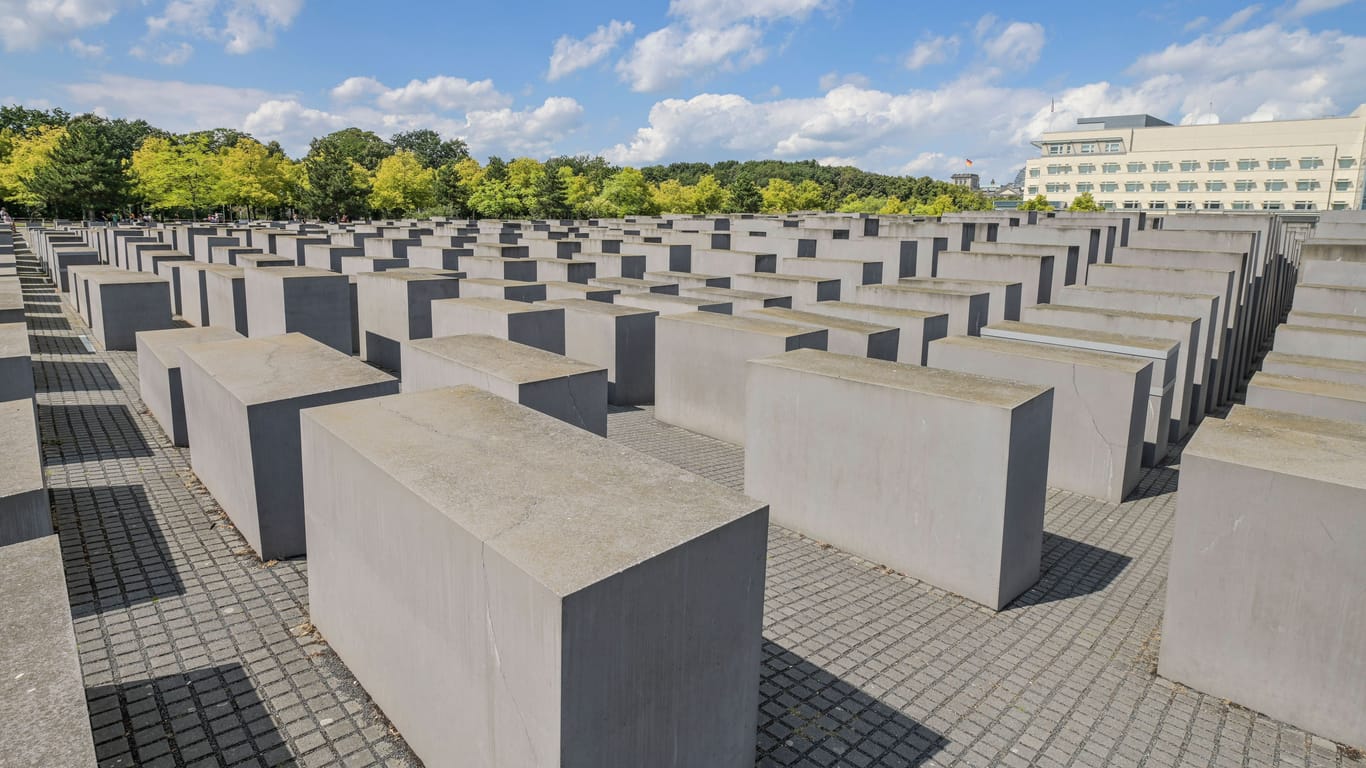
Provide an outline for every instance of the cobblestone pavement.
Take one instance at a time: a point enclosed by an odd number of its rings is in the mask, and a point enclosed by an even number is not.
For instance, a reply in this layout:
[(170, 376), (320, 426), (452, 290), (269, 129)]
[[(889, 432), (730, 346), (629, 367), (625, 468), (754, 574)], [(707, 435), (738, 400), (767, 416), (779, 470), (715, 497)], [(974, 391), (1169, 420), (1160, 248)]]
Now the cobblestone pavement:
[[(1040, 583), (1000, 614), (775, 526), (770, 536), (757, 766), (1172, 766), (1359, 766), (1349, 754), (1325, 740), (1154, 676), (1174, 504), (1176, 467), (1149, 470), (1133, 500), (1118, 506), (1055, 491), (1049, 500)], [(133, 352), (94, 352), (83, 323), (68, 311), (21, 253), (44, 455), (60, 538), (98, 755), (101, 766), (406, 766), (418, 763), (342, 664), (307, 624), (306, 562), (299, 560), (262, 564), (192, 476), (187, 451), (173, 447), (140, 402)], [(737, 489), (743, 485), (741, 449), (656, 422), (649, 409), (618, 409), (608, 418), (611, 438)]]

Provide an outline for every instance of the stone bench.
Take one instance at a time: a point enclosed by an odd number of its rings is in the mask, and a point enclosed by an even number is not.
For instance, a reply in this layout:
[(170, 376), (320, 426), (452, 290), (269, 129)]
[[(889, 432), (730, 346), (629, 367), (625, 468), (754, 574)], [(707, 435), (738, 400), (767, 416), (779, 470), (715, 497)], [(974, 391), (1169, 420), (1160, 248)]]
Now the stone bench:
[(604, 367), (493, 336), (470, 334), (409, 341), (402, 344), (403, 392), (413, 392), (460, 385), (474, 386), (602, 436), (606, 437), (608, 392), (607, 372)]
[[(655, 417), (661, 421), (734, 444), (743, 445), (745, 440), (745, 365), (748, 360), (802, 348), (825, 349), (829, 340), (827, 330), (743, 316), (735, 316), (706, 312), (660, 316), (656, 321)], [(786, 396), (775, 392), (771, 396)]]
[(896, 361), (899, 344), (899, 330), (895, 327), (847, 318), (822, 312), (819, 305), (813, 312), (781, 308), (770, 308), (755, 310), (745, 313), (746, 316), (821, 328), (828, 331), (828, 351), (840, 354), (853, 355), (891, 361)]
[(408, 340), (430, 338), (433, 334), (432, 301), (461, 297), (461, 280), (447, 276), (409, 268), (358, 275), (357, 281), (357, 307), (360, 330), (360, 355), (362, 359), (395, 371), (401, 370), (401, 343)]
[(1196, 356), (1196, 347), (1203, 331), (1201, 318), (1191, 316), (1179, 316), (1124, 310), (1049, 304), (1026, 308), (1023, 313), (1024, 322), (1173, 340), (1180, 344), (1175, 373), (1170, 431), (1173, 442), (1183, 438), (1203, 419), (1205, 410), (1194, 396), (1195, 381), (1204, 381), (1209, 362)]
[(50, 535), (54, 530), (42, 466), (42, 457), (34, 401), (30, 396), (0, 400), (0, 467), (5, 468), (0, 474), (0, 552), (7, 544)]
[(531, 303), (547, 299), (545, 285), (541, 283), (479, 278), (466, 278), (461, 281), (461, 298), (480, 298), (499, 299)]
[(930, 288), (900, 284), (896, 285), (868, 285), (856, 287), (854, 296), (857, 302), (904, 309), (915, 309), (928, 312), (947, 314), (949, 321), (949, 335), (979, 335), (982, 327), (988, 324), (990, 301), (990, 294), (980, 290), (962, 290), (942, 288)]
[(664, 315), (701, 311), (732, 314), (732, 303), (701, 298), (660, 293), (640, 292), (642, 293), (622, 293), (614, 297), (614, 304), (642, 309), (651, 310)]
[(1355, 542), (1366, 541), (1366, 474), (1366, 427), (1303, 420), (1236, 407), (1227, 421), (1208, 419), (1183, 451), (1158, 668), (1161, 676), (1341, 743), (1366, 745), (1366, 660), (1360, 641), (1366, 634), (1366, 613), (1356, 609), (1366, 591), (1366, 562)]
[(136, 350), (136, 332), (147, 330), (158, 330), (172, 327), (170, 280), (150, 274), (112, 269), (82, 273), (88, 300), (88, 311), (92, 336), (105, 350)]
[(1260, 372), (1254, 375), (1247, 384), (1246, 404), (1252, 407), (1273, 410), (1280, 410), (1314, 417), (1366, 423), (1366, 386), (1321, 379), (1314, 379)]
[(489, 335), (545, 350), (557, 354), (563, 354), (565, 349), (564, 310), (542, 302), (530, 303), (488, 298), (457, 298), (432, 301), (431, 306), (432, 336), (437, 337), (471, 334)]
[(32, 399), (34, 395), (34, 378), (28, 329), (26, 322), (0, 322), (0, 401), (20, 399)]
[(907, 277), (898, 279), (897, 284), (914, 287), (935, 288), (966, 291), (974, 293), (987, 293), (989, 297), (988, 306), (988, 324), (1008, 320), (1020, 320), (1021, 306), (1022, 284), (1018, 282), (922, 277)]
[(232, 329), (245, 336), (249, 334), (249, 316), (247, 310), (245, 280), (245, 267), (219, 266), (218, 268), (204, 272), (208, 325)]
[(268, 268), (245, 268), (245, 301), (248, 318), (246, 323), (252, 337), (263, 337), (299, 332), (348, 355), (352, 353), (350, 288), (347, 276), (325, 270), (295, 266), (275, 266)]
[(637, 405), (653, 403), (655, 366), (655, 320), (659, 312), (583, 299), (564, 299), (545, 302), (564, 310), (565, 340), (565, 355), (571, 358), (606, 367), (608, 382), (608, 402), (617, 405)]
[(767, 513), (759, 503), (640, 453), (476, 389), (464, 386), (311, 410), (304, 415), (310, 620), (426, 765), (589, 766), (694, 766), (748, 768), (755, 763)]
[(189, 446), (185, 422), (184, 400), (181, 373), (181, 347), (204, 343), (244, 338), (234, 330), (215, 327), (192, 327), (140, 332), (136, 334), (139, 393), (145, 405), (175, 446)]
[(1273, 350), (1267, 353), (1262, 360), (1261, 369), (1265, 373), (1311, 379), (1318, 379), (1362, 386), (1366, 386), (1366, 363), (1335, 358), (1306, 355), (1293, 355)]
[(281, 336), (216, 342), (182, 347), (181, 380), (192, 469), (259, 556), (267, 560), (306, 554), (299, 434), (299, 410), (313, 406), (398, 393), (398, 380), (303, 334), (292, 333)]
[(1152, 363), (1132, 357), (1103, 352), (992, 338), (950, 337), (929, 344), (928, 366), (1017, 381), (1054, 388), (1049, 450), (1048, 486), (1120, 504), (1140, 480), (1146, 416), (1152, 375)]
[(746, 389), (745, 493), (769, 504), (774, 522), (998, 610), (1036, 582), (1040, 572), (1052, 397), (1049, 388), (910, 365), (802, 349), (749, 362)]
[(55, 534), (0, 547), (0, 639), (0, 724), (0, 750), (6, 765), (94, 768), (97, 762), (80, 661), (73, 627), (60, 543)]
[(837, 279), (806, 275), (748, 272), (733, 275), (732, 287), (736, 289), (780, 294), (792, 297), (792, 309), (803, 310), (814, 309), (819, 302), (841, 299), (841, 282)]
[(1128, 335), (1051, 325), (1008, 321), (983, 328), (983, 337), (1022, 341), (1125, 355), (1153, 362), (1153, 371), (1145, 421), (1143, 466), (1157, 466), (1164, 460), (1175, 437), (1170, 434), (1170, 429), (1180, 345), (1174, 340)]

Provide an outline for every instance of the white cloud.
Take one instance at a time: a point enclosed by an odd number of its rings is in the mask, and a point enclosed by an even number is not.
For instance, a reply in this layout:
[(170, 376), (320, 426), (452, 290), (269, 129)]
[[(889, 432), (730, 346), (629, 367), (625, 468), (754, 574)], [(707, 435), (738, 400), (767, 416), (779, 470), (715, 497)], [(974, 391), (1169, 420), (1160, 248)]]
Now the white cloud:
[(698, 77), (717, 71), (730, 71), (743, 69), (758, 63), (764, 59), (766, 52), (760, 45), (762, 34), (758, 28), (747, 24), (737, 24), (723, 28), (687, 29), (670, 25), (655, 31), (637, 41), (628, 55), (618, 62), (617, 70), (623, 81), (628, 82), (635, 92), (651, 92), (661, 90), (693, 77)]
[(330, 91), (333, 98), (344, 101), (351, 101), (363, 97), (376, 95), (388, 90), (383, 84), (373, 77), (349, 77)]
[(157, 61), (163, 65), (174, 66), (182, 64), (188, 60), (192, 54), (194, 49), (189, 43), (182, 41), (178, 45), (174, 46), (157, 58)]
[(1353, 0), (1297, 0), (1288, 4), (1281, 11), (1281, 15), (1289, 19), (1296, 19), (1338, 8), (1353, 2)]
[(916, 44), (904, 61), (906, 68), (914, 71), (933, 64), (943, 63), (955, 57), (959, 49), (960, 41), (957, 36), (937, 36), (925, 39)]
[(130, 0), (0, 0), (0, 45), (8, 52), (37, 49), (56, 40), (69, 38), (74, 31), (101, 26), (109, 22)]
[(149, 16), (146, 21), (149, 36), (168, 34), (185, 35), (222, 42), (226, 51), (235, 54), (244, 54), (256, 49), (273, 46), (276, 32), (289, 28), (303, 8), (305, 0), (169, 0), (159, 15)]
[(903, 175), (918, 176), (929, 175), (934, 171), (942, 171), (950, 161), (946, 155), (940, 152), (933, 152), (927, 151), (921, 153), (901, 167), (899, 172)]
[(1198, 16), (1183, 26), (1183, 31), (1188, 32), (1192, 32), (1200, 29), (1206, 26), (1210, 21), (1209, 17), (1205, 16)]
[(863, 88), (869, 87), (870, 82), (869, 78), (859, 73), (842, 74), (832, 71), (822, 76), (819, 80), (819, 88), (823, 93), (842, 85), (852, 85)]
[(982, 40), (981, 47), (989, 61), (1018, 70), (1026, 69), (1037, 62), (1045, 43), (1045, 32), (1041, 23), (1013, 21), (998, 33)]
[(88, 59), (99, 59), (104, 57), (105, 51), (105, 46), (98, 44), (87, 44), (79, 38), (73, 38), (67, 42), (68, 49), (78, 57)]
[(1261, 4), (1255, 4), (1243, 8), (1235, 12), (1222, 22), (1215, 29), (1215, 33), (1226, 34), (1239, 29), (1245, 26), (1247, 22), (1261, 10)]
[(815, 10), (828, 10), (834, 6), (833, 0), (671, 0), (668, 11), (669, 15), (687, 20), (696, 26), (722, 26), (746, 19), (769, 21), (792, 18), (803, 19)]
[(600, 26), (592, 33), (582, 39), (576, 39), (565, 35), (556, 40), (549, 62), (549, 67), (546, 79), (553, 82), (574, 72), (591, 66), (606, 58), (616, 47), (620, 40), (634, 31), (634, 24), (629, 21), (623, 22), (613, 19), (605, 26)]
[(414, 79), (404, 86), (385, 90), (377, 95), (378, 106), (394, 111), (418, 109), (464, 110), (500, 107), (510, 105), (512, 98), (498, 91), (491, 80), (470, 81), (463, 78), (440, 75), (423, 80)]
[(243, 117), (267, 100), (287, 97), (262, 90), (169, 80), (152, 80), (105, 73), (93, 81), (65, 85), (63, 89), (78, 110), (100, 105), (108, 115), (133, 119), (141, 118), (165, 130), (184, 132), (221, 127), (240, 127)]

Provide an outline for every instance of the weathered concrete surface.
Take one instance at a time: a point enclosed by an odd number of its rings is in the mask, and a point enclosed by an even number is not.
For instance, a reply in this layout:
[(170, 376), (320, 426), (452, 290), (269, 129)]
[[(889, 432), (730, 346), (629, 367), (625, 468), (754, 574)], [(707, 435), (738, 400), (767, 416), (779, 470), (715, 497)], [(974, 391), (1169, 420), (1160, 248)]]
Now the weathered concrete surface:
[(490, 335), (538, 348), (557, 354), (565, 354), (564, 310), (543, 302), (529, 303), (493, 298), (458, 298), (433, 301), (431, 305), (432, 337), (472, 334)]
[(1159, 661), (1160, 675), (1347, 744), (1366, 744), (1366, 658), (1360, 641), (1366, 634), (1366, 613), (1355, 609), (1366, 590), (1366, 562), (1352, 542), (1366, 541), (1366, 478), (1360, 468), (1366, 461), (1366, 437), (1331, 436), (1310, 425), (1300, 430), (1244, 414), (1225, 422), (1209, 419), (1184, 450)]
[(181, 372), (192, 469), (263, 561), (306, 554), (298, 413), (302, 408), (395, 393), (399, 390), (398, 380), (305, 335), (294, 333), (274, 337), (225, 341), (183, 347)]
[(1276, 327), (1273, 350), (1287, 354), (1329, 357), (1358, 362), (1366, 362), (1366, 331), (1359, 331), (1286, 324)]
[(460, 387), (311, 410), (304, 415), (310, 619), (427, 766), (628, 767), (667, 765), (745, 768), (754, 765), (767, 511), (759, 503), (641, 454), (473, 388)]
[(650, 292), (624, 292), (614, 297), (613, 303), (617, 305), (654, 311), (661, 315), (668, 315), (701, 311), (732, 315), (732, 304), (728, 302), (692, 297)]
[(249, 317), (247, 311), (245, 288), (245, 269), (241, 267), (216, 265), (216, 269), (204, 271), (205, 289), (207, 304), (208, 325), (232, 329), (243, 335), (249, 335)]
[(895, 285), (871, 285), (859, 286), (854, 293), (856, 302), (905, 309), (913, 309), (947, 315), (949, 320), (948, 334), (978, 336), (981, 328), (988, 324), (990, 293), (980, 290), (973, 291), (942, 288), (930, 288), (899, 284)]
[(413, 269), (402, 269), (357, 275), (357, 319), (359, 326), (360, 355), (362, 359), (395, 371), (401, 370), (400, 343), (412, 339), (430, 338), (433, 334), (432, 301), (460, 297), (460, 279)]
[(167, 279), (153, 275), (113, 270), (94, 273), (84, 278), (88, 283), (89, 310), (92, 334), (98, 343), (108, 350), (136, 350), (135, 334), (139, 331), (164, 329), (172, 326), (170, 283)]
[(181, 375), (180, 347), (191, 345), (244, 338), (234, 330), (216, 327), (190, 327), (140, 332), (136, 334), (138, 380), (140, 396), (150, 412), (176, 446), (188, 446)]
[(1293, 355), (1272, 350), (1263, 357), (1261, 370), (1265, 373), (1311, 379), (1319, 379), (1347, 384), (1366, 386), (1366, 363), (1335, 358), (1303, 355)]
[[(29, 398), (0, 400), (0, 469), (0, 539), (0, 550), (6, 545), (49, 535), (54, 531), (44, 474), (33, 400)], [(4, 709), (4, 702), (0, 700), (0, 709)]]
[(244, 275), (246, 308), (248, 316), (247, 326), (253, 338), (300, 332), (348, 355), (352, 352), (350, 290), (347, 276), (309, 267), (293, 266), (275, 266), (268, 268), (246, 268)]
[(0, 724), (0, 754), (6, 766), (48, 766), (66, 768), (93, 768), (97, 763), (79, 658), (68, 601), (61, 549), (57, 535), (50, 535), (0, 548), (0, 639)]
[(746, 418), (745, 492), (769, 504), (775, 522), (999, 610), (1038, 580), (1040, 566), (1052, 398), (1049, 388), (953, 372), (806, 349), (751, 361), (748, 366)]
[(1366, 386), (1343, 383), (1329, 380), (1303, 378), (1261, 372), (1254, 375), (1247, 384), (1246, 404), (1253, 407), (1274, 410), (1281, 410), (1308, 416), (1366, 423)]
[(32, 399), (34, 395), (34, 378), (27, 323), (21, 322), (0, 322), (0, 401), (28, 398)]
[(606, 368), (498, 337), (472, 334), (409, 341), (402, 344), (403, 392), (414, 392), (460, 385), (474, 386), (551, 416), (598, 435), (606, 437), (608, 388)]
[(828, 333), (828, 352), (892, 361), (896, 361), (899, 342), (899, 330), (895, 327), (846, 318), (833, 314), (822, 313), (819, 304), (812, 312), (782, 308), (769, 308), (751, 311), (744, 315), (810, 327), (825, 328)]
[(654, 402), (655, 350), (655, 320), (657, 312), (584, 299), (561, 299), (545, 303), (564, 309), (565, 343), (565, 356), (602, 366), (607, 369), (608, 387), (608, 401), (615, 405), (640, 405)]
[(949, 319), (947, 314), (914, 309), (908, 309), (841, 301), (821, 302), (819, 313), (898, 328), (899, 336), (896, 361), (924, 366), (930, 342), (948, 335)]

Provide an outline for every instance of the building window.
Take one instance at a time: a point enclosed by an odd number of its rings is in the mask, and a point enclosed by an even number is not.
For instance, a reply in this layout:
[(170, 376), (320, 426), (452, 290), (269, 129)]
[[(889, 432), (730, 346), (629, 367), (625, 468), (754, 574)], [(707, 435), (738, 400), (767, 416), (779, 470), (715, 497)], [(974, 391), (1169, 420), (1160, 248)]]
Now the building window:
[(1058, 144), (1051, 144), (1047, 145), (1048, 155), (1058, 155), (1062, 154), (1063, 150), (1062, 145)]
[(1283, 191), (1287, 189), (1287, 183), (1283, 180), (1269, 180), (1265, 182), (1265, 187), (1266, 191)]
[(1259, 162), (1255, 159), (1240, 159), (1237, 164), (1239, 171), (1247, 171), (1256, 170), (1259, 166)]
[(1090, 174), (1095, 172), (1096, 167), (1094, 164), (1084, 163), (1077, 166), (1077, 172), (1080, 174)]
[(1315, 157), (1308, 157), (1299, 159), (1299, 168), (1303, 170), (1310, 170), (1322, 168), (1324, 164), (1321, 158)]
[(1215, 192), (1220, 192), (1225, 190), (1227, 186), (1225, 182), (1221, 181), (1206, 182), (1206, 191)]
[(1264, 201), (1262, 206), (1264, 210), (1282, 210), (1284, 205), (1279, 201)]
[(1054, 175), (1070, 173), (1072, 169), (1072, 165), (1060, 164), (1056, 165), (1050, 165), (1046, 168), (1049, 175)]
[(1198, 187), (1198, 183), (1194, 181), (1178, 181), (1178, 191), (1185, 192), (1189, 192), (1196, 191)]
[(1256, 182), (1252, 180), (1238, 180), (1234, 182), (1235, 190), (1240, 192), (1255, 191), (1256, 187)]
[(1099, 203), (1107, 210), (1115, 210), (1116, 206), (1115, 202), (1110, 200), (1106, 200)]
[(1155, 161), (1151, 169), (1155, 172), (1169, 172), (1172, 170), (1173, 164), (1167, 161)]
[(1030, 196), (1038, 194), (1038, 186), (1028, 186), (1026, 191)]
[(1117, 153), (1122, 151), (1122, 147), (1121, 142), (1113, 141), (1104, 143), (1104, 152), (1109, 153)]
[(1351, 184), (1351, 180), (1338, 180), (1334, 182), (1336, 191), (1349, 191)]
[(1143, 173), (1146, 169), (1146, 164), (1139, 162), (1132, 162), (1127, 164), (1127, 171), (1130, 173)]
[(1102, 166), (1102, 172), (1107, 174), (1118, 173), (1120, 168), (1119, 163), (1104, 163)]
[(1204, 208), (1207, 210), (1222, 210), (1222, 203), (1218, 201), (1206, 201), (1204, 204)]
[(1096, 149), (1096, 145), (1093, 143), (1083, 143), (1080, 148), (1081, 154), (1091, 154), (1095, 153)]
[(1294, 210), (1316, 210), (1316, 204), (1312, 201), (1295, 201), (1293, 205)]
[(1320, 188), (1320, 182), (1316, 180), (1297, 180), (1296, 185), (1297, 191), (1314, 191)]
[(1081, 193), (1092, 192), (1094, 188), (1094, 184), (1087, 182), (1079, 182), (1076, 186), (1076, 192)]
[(1102, 193), (1109, 193), (1116, 192), (1118, 188), (1117, 182), (1102, 182), (1100, 186)]
[(1040, 175), (1040, 169), (1036, 167), (1030, 168), (1029, 173), (1030, 178), (1038, 178)]
[(1127, 200), (1123, 202), (1122, 207), (1127, 210), (1135, 210), (1140, 209), (1141, 205), (1139, 201), (1133, 200)]
[(1181, 161), (1180, 166), (1181, 171), (1186, 172), (1193, 172), (1199, 170), (1200, 162), (1193, 160), (1184, 160), (1186, 161)]
[(1161, 200), (1154, 201), (1150, 201), (1149, 208), (1155, 210), (1162, 210), (1166, 209), (1166, 202)]
[(1046, 192), (1051, 193), (1056, 193), (1067, 192), (1071, 186), (1066, 183), (1050, 183), (1046, 185)]
[(1338, 202), (1334, 202), (1330, 205), (1332, 210), (1347, 210), (1347, 203), (1340, 201)]
[(1150, 187), (1152, 192), (1166, 192), (1170, 190), (1170, 183), (1166, 181), (1156, 181), (1151, 183)]
[(1249, 201), (1234, 201), (1231, 206), (1233, 210), (1253, 210), (1253, 204)]
[(1351, 157), (1340, 157), (1338, 160), (1338, 169), (1352, 169), (1355, 165), (1355, 159)]
[(1268, 161), (1268, 170), (1284, 170), (1290, 168), (1290, 160), (1283, 158), (1273, 158)]
[(1229, 163), (1225, 160), (1213, 160), (1208, 162), (1208, 171), (1215, 172), (1224, 171), (1228, 169)]
[(1125, 182), (1125, 192), (1137, 192), (1143, 190), (1143, 182)]
[(1179, 210), (1193, 210), (1195, 206), (1193, 201), (1186, 200), (1188, 201), (1176, 201), (1175, 208)]

